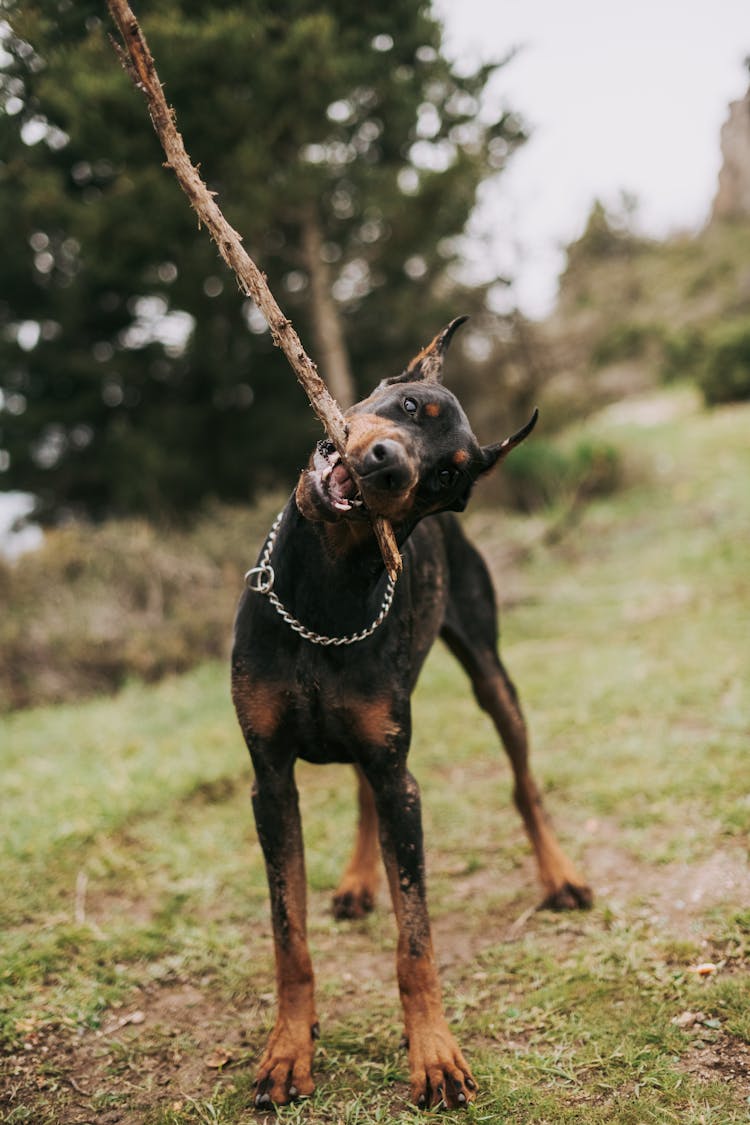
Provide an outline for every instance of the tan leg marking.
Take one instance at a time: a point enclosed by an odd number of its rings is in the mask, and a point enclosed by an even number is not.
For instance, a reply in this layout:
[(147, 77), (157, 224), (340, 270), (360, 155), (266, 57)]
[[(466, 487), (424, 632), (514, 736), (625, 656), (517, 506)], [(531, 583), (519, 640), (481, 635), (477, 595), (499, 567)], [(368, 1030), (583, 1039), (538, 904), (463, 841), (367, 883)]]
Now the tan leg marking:
[(380, 879), (380, 852), (378, 834), (378, 819), (371, 787), (360, 770), (355, 767), (358, 779), (358, 793), (359, 815), (357, 834), (353, 853), (333, 898), (333, 911), (335, 918), (362, 918), (374, 908), (377, 889)]
[(256, 1082), (256, 1107), (263, 1108), (271, 1103), (281, 1105), (313, 1093), (314, 1087), (311, 1070), (318, 1025), (314, 999), (314, 975), (307, 942), (306, 921), (306, 882), (303, 845), (295, 791), (294, 805), (288, 811), (282, 827), (285, 842), (280, 868), (269, 867), (278, 1006), (276, 1022), (259, 1065)]
[(400, 940), (397, 965), (399, 986), (404, 1012), (406, 1038), (408, 1042), (411, 1097), (418, 1105), (434, 1107), (443, 1104), (449, 1108), (462, 1107), (475, 1098), (476, 1084), (470, 1068), (445, 1020), (438, 977), (431, 942), (426, 953), (419, 957), (410, 956), (404, 942)]
[(545, 891), (544, 905), (557, 909), (570, 909), (590, 906), (593, 897), (590, 889), (562, 848), (547, 817), (538, 788), (528, 766), (527, 736), (523, 719), (503, 677), (499, 675), (477, 686), (477, 698), (494, 720), (508, 753), (514, 773), (514, 798), (536, 856), (540, 879)]

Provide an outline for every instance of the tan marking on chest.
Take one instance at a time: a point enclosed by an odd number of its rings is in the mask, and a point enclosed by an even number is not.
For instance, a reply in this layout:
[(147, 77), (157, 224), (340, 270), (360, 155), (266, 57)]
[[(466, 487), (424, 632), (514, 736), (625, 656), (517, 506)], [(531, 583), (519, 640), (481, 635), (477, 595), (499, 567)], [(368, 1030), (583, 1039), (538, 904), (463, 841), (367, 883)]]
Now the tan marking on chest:
[(357, 699), (347, 699), (345, 705), (352, 718), (356, 735), (361, 742), (372, 745), (382, 745), (401, 733), (401, 727), (393, 720), (389, 698), (373, 699), (362, 697)]
[(281, 687), (262, 681), (252, 681), (244, 677), (238, 677), (232, 681), (232, 696), (240, 725), (244, 733), (250, 733), (262, 738), (270, 738), (275, 732), (280, 722), (283, 711), (284, 692)]

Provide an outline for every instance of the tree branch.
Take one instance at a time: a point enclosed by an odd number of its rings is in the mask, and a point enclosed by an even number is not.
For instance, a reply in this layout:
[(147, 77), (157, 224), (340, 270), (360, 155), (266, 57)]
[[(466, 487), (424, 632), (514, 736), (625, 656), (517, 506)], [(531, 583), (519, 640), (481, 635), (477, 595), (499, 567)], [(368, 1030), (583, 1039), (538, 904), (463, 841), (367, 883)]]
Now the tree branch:
[[(176, 127), (174, 112), (167, 104), (151, 53), (135, 16), (126, 0), (108, 0), (110, 13), (121, 35), (123, 46), (115, 43), (117, 52), (135, 84), (145, 94), (151, 119), (167, 158), (166, 163), (174, 172), (179, 184), (202, 223), (207, 227), (223, 258), (235, 273), (242, 291), (254, 300), (267, 321), (275, 344), (281, 348), (329, 437), (344, 460), (348, 430), (342, 412), (304, 350), (297, 334), (275, 300), (262, 273), (244, 249), (241, 236), (229, 224), (188, 156), (181, 136)], [(380, 517), (373, 517), (373, 528), (389, 575), (395, 579), (401, 569), (402, 561), (391, 526)], [(351, 475), (357, 480), (356, 475), (348, 465)]]

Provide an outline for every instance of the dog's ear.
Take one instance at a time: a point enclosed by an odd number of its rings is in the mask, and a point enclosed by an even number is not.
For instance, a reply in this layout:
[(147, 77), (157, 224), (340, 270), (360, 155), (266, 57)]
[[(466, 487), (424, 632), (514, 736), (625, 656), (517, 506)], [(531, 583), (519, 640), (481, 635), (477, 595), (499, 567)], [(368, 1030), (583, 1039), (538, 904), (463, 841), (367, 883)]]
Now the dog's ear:
[(530, 419), (522, 428), (502, 442), (486, 446), (481, 449), (483, 464), (479, 471), (479, 476), (487, 473), (500, 461), (504, 458), (531, 433), (535, 426), (539, 415), (538, 409), (535, 409)]
[(444, 357), (454, 333), (469, 317), (465, 315), (454, 319), (450, 324), (437, 334), (430, 344), (417, 354), (404, 371), (399, 375), (382, 381), (381, 386), (420, 381), (430, 381), (441, 382)]

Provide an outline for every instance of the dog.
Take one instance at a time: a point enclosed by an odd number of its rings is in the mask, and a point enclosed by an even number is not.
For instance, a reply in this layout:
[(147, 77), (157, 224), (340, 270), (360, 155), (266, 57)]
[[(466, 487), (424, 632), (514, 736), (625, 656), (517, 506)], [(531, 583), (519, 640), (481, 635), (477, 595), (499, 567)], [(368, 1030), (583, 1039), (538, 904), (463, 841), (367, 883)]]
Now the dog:
[[(263, 1110), (313, 1093), (312, 1060), (319, 1029), (314, 997), (314, 976), (306, 938), (306, 880), (294, 761), (352, 763), (359, 780), (359, 826), (354, 852), (332, 902), (337, 917), (356, 918), (372, 910), (379, 872), (378, 838), (398, 926), (397, 973), (408, 1045), (411, 1097), (419, 1107), (467, 1105), (476, 1096), (477, 1084), (444, 1016), (427, 910), (419, 789), (407, 766), (411, 730), (410, 697), (425, 659), (438, 634), (468, 673), (479, 705), (491, 716), (513, 766), (515, 800), (536, 856), (547, 908), (586, 908), (592, 893), (562, 850), (548, 822), (528, 762), (526, 730), (516, 691), (497, 654), (497, 613), (491, 580), (481, 557), (465, 537), (453, 512), (465, 509), (474, 485), (533, 430), (537, 412), (519, 432), (499, 443), (481, 447), (457, 398), (442, 383), (443, 361), (450, 339), (465, 317), (454, 319), (398, 376), (384, 379), (370, 396), (348, 410), (346, 457), (358, 484), (329, 441), (320, 441), (248, 578), (236, 617), (232, 665), (232, 699), (254, 766), (253, 808), (269, 882), (277, 983), (278, 1015), (258, 1071), (254, 1105)], [(386, 575), (370, 522), (372, 514), (391, 521), (403, 559), (403, 572), (394, 584)]]

